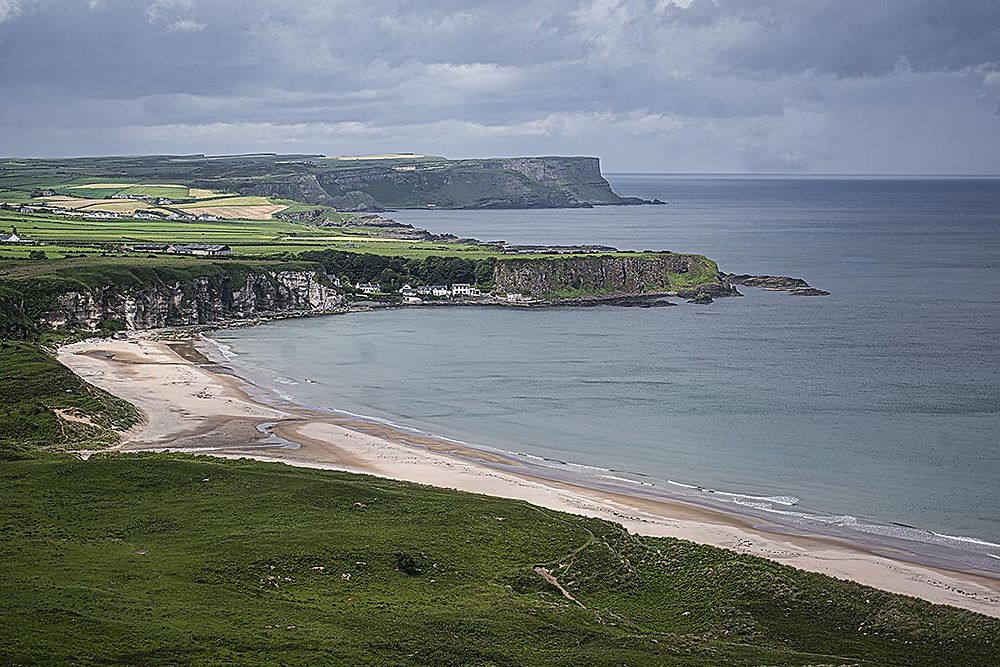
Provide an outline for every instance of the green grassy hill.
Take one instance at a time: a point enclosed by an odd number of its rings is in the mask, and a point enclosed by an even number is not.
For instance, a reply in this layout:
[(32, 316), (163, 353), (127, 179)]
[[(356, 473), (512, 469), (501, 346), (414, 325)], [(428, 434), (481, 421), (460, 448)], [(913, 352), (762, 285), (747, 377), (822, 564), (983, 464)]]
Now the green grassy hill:
[[(236, 462), (161, 455), (93, 458), (87, 462), (46, 457), (0, 465), (3, 576), (0, 580), (0, 660), (6, 664), (565, 665), (997, 665), (1000, 621), (802, 572), (757, 558), (677, 540), (635, 537), (614, 524), (544, 510), (527, 504), (366, 477), (244, 461)], [(535, 567), (548, 568), (573, 601), (536, 573)]]

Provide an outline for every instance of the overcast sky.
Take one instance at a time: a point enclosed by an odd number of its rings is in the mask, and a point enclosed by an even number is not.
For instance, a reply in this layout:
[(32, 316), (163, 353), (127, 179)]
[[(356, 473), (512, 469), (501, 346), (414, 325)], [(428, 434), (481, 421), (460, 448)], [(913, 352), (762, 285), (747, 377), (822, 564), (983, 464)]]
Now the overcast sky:
[(600, 156), (606, 171), (878, 173), (1000, 173), (1000, 0), (536, 0), (532, 2), (451, 0), (0, 0), (0, 155), (41, 156), (159, 153), (305, 152), (333, 155), (407, 150), (456, 157), (557, 154)]

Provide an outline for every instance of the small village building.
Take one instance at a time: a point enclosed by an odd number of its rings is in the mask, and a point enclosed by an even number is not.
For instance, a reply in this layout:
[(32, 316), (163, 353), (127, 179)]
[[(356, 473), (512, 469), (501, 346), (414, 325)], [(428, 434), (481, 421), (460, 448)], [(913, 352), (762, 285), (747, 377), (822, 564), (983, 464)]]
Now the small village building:
[(452, 296), (476, 297), (481, 296), (481, 292), (478, 288), (474, 287), (469, 284), (459, 283), (452, 284), (451, 292)]
[(0, 243), (6, 243), (10, 244), (23, 242), (20, 236), (16, 232), (16, 228), (12, 228), (11, 233), (9, 234), (0, 231)]
[(168, 244), (134, 244), (130, 248), (136, 252), (165, 252), (168, 248)]
[(198, 215), (196, 219), (199, 221), (218, 221), (221, 219), (217, 216), (203, 213), (203, 214)]
[(425, 285), (420, 285), (415, 290), (417, 295), (426, 296), (432, 295), (433, 290), (431, 286)]
[(444, 297), (450, 296), (451, 292), (447, 285), (432, 285), (431, 288), (431, 293), (433, 296)]
[(187, 254), (201, 256), (225, 256), (231, 254), (231, 248), (227, 245), (201, 244), (185, 244), (181, 245), (172, 245), (167, 248), (167, 252), (178, 254)]
[(371, 294), (376, 293), (381, 291), (381, 286), (377, 284), (371, 283), (360, 283), (360, 282), (355, 285), (356, 290), (366, 294)]

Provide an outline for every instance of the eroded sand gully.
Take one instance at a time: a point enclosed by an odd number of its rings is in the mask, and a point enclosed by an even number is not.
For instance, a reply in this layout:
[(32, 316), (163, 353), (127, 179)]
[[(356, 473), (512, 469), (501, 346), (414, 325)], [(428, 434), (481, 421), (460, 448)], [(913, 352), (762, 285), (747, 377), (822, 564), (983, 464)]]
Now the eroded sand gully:
[[(334, 416), (291, 405), (270, 406), (251, 398), (243, 381), (200, 356), (191, 342), (158, 340), (155, 334), (142, 334), (123, 340), (90, 340), (61, 347), (58, 359), (86, 380), (134, 404), (144, 413), (144, 423), (126, 434), (116, 451), (171, 450), (281, 462), (292, 465), (363, 473), (531, 502), (548, 508), (615, 521), (638, 534), (681, 538), (769, 558), (805, 570), (818, 572), (887, 590), (1000, 617), (1000, 578), (939, 569), (888, 558), (865, 550), (863, 546), (821, 536), (784, 535), (768, 531), (762, 521), (685, 502), (644, 498), (534, 477), (528, 472), (511, 471), (510, 462), (489, 453), (397, 431), (377, 424)], [(503, 471), (490, 466), (499, 463), (508, 464)]]

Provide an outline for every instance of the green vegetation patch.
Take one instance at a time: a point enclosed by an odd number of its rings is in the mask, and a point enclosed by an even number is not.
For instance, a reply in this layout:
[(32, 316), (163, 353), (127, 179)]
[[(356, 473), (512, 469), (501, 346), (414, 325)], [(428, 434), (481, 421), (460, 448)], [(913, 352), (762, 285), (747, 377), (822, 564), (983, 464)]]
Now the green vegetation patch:
[(411, 257), (364, 254), (331, 250), (304, 252), (298, 256), (302, 259), (317, 262), (324, 267), (328, 275), (342, 277), (352, 282), (374, 282), (380, 284), (385, 291), (396, 291), (404, 284), (420, 285), (464, 283), (488, 287), (493, 285), (493, 273), (496, 260), (492, 258), (473, 259), (464, 257), (442, 256)]
[[(0, 469), (0, 554), (5, 568), (0, 583), (0, 662), (5, 664), (482, 665), (997, 665), (1000, 621), (795, 570), (769, 561), (677, 540), (635, 537), (616, 524), (541, 509), (527, 504), (363, 476), (252, 462), (186, 458), (180, 455), (96, 456), (87, 461), (47, 458), (6, 463)], [(568, 599), (533, 570), (546, 567), (574, 600)]]
[(86, 449), (104, 447), (118, 442), (118, 430), (124, 430), (138, 422), (139, 415), (132, 405), (86, 383), (58, 362), (48, 351), (37, 345), (0, 339), (0, 462), (32, 456), (40, 449)]

